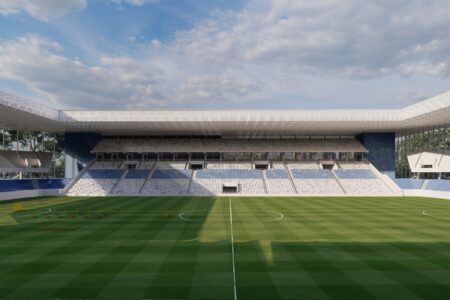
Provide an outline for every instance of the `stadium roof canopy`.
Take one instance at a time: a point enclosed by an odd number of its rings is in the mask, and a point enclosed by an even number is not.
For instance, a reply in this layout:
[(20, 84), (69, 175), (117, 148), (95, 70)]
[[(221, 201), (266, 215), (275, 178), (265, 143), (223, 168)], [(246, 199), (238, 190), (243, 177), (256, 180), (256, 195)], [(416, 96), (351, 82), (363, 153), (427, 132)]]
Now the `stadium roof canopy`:
[(0, 126), (7, 127), (40, 131), (63, 132), (92, 132), (107, 135), (159, 135), (163, 134), (186, 135), (228, 135), (251, 136), (255, 135), (276, 136), (319, 135), (353, 135), (365, 132), (403, 132), (418, 129), (450, 125), (450, 92), (429, 99), (401, 109), (378, 110), (374, 109), (330, 109), (254, 110), (146, 110), (134, 111), (124, 110), (120, 111), (98, 110), (58, 110), (0, 91)]

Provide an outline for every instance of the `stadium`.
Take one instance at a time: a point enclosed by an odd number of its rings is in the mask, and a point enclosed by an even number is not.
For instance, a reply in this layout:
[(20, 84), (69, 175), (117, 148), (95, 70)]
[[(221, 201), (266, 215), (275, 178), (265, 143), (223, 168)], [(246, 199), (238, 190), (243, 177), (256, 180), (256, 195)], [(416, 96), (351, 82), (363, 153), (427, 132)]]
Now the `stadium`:
[[(0, 92), (0, 124), (3, 128), (3, 148), (0, 152), (0, 214), (1, 298), (110, 299), (425, 299), (446, 298), (450, 289), (449, 238), (450, 200), (450, 94), (446, 93), (401, 109), (379, 110), (153, 110), (128, 111), (57, 110), (11, 94)], [(33, 148), (22, 140), (30, 132), (39, 133)]]

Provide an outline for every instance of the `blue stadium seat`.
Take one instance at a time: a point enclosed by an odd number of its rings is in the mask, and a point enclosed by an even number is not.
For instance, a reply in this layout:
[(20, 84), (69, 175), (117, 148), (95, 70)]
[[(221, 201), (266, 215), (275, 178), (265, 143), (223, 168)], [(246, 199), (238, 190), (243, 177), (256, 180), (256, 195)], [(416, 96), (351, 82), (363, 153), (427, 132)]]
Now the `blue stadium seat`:
[(292, 169), (292, 174), (295, 179), (332, 179), (334, 178), (330, 170), (314, 169)]
[(188, 179), (190, 178), (192, 174), (192, 170), (187, 170), (179, 169), (181, 170), (173, 169), (156, 169), (152, 175), (152, 179)]
[(120, 178), (123, 174), (125, 170), (115, 169), (93, 169), (95, 170), (90, 170), (87, 172), (87, 176), (93, 179), (116, 179)]
[(201, 170), (197, 170), (196, 175), (196, 179), (262, 179), (262, 170), (256, 170), (234, 169), (203, 169)]
[(150, 172), (150, 170), (142, 169), (130, 169), (125, 177), (127, 179), (145, 179), (149, 176)]
[(402, 189), (421, 189), (421, 188), (423, 184), (424, 180), (411, 179), (405, 178), (397, 178), (399, 179), (395, 179), (395, 183)]
[(266, 177), (268, 179), (289, 179), (289, 175), (287, 171), (288, 170), (278, 169), (271, 169), (265, 171)]
[(442, 191), (450, 191), (450, 180), (426, 180), (425, 184), (424, 182), (423, 188), (427, 190)]
[(334, 171), (338, 178), (341, 179), (376, 179), (376, 177), (370, 170), (364, 169), (350, 169), (344, 170), (340, 169)]

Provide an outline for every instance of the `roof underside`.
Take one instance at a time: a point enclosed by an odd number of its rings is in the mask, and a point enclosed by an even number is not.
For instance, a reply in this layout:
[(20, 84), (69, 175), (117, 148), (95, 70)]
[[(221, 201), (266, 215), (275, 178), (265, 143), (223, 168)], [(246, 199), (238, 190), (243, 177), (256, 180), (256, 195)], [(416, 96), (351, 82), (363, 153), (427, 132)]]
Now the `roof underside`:
[(203, 135), (270, 136), (329, 135), (353, 135), (365, 132), (401, 132), (424, 128), (450, 125), (450, 92), (435, 97), (402, 109), (384, 110), (229, 110), (159, 110), (137, 111), (120, 111), (58, 110), (46, 107), (4, 92), (0, 92), (0, 126), (12, 128), (58, 132), (91, 132), (109, 135)]
[(369, 152), (358, 140), (349, 138), (336, 139), (148, 139), (144, 138), (134, 139), (121, 139), (107, 138), (100, 141), (91, 152), (96, 153), (162, 153), (166, 152), (171, 153), (186, 153), (199, 152), (203, 153), (212, 152)]

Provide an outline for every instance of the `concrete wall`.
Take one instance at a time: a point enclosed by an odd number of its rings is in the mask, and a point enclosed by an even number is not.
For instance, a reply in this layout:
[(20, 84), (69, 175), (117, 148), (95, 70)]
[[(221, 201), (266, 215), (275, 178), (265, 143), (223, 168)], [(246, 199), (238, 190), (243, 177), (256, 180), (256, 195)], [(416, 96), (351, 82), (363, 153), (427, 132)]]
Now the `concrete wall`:
[(6, 192), (0, 193), (0, 201), (10, 200), (17, 199), (28, 198), (44, 196), (56, 196), (60, 195), (61, 191), (59, 190), (26, 190), (22, 191)]
[(380, 172), (387, 175), (392, 178), (395, 178), (395, 133), (363, 133), (365, 134), (358, 135), (357, 138), (369, 151), (367, 158)]
[(90, 152), (97, 144), (102, 138), (102, 136), (98, 134), (90, 133), (66, 133), (65, 136), (65, 178), (72, 178), (76, 176), (83, 168), (86, 164), (94, 158), (94, 155)]
[(450, 200), (450, 192), (436, 191), (427, 190), (415, 189), (410, 189), (408, 190), (404, 190), (404, 196), (416, 196), (434, 198), (446, 199)]

